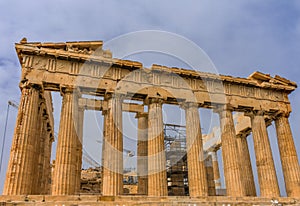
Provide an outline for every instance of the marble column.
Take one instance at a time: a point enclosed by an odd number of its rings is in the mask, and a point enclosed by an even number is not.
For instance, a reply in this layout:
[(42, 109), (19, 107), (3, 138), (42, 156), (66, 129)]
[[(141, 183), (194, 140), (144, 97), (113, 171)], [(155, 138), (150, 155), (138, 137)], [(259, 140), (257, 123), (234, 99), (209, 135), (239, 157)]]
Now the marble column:
[(51, 160), (52, 144), (54, 140), (54, 139), (52, 136), (52, 132), (50, 127), (47, 127), (46, 139), (45, 143), (45, 147), (44, 164), (44, 171), (43, 175), (44, 183), (44, 190), (42, 194), (50, 194), (51, 180), (51, 163), (50, 165)]
[(251, 162), (249, 150), (247, 140), (247, 135), (243, 136), (241, 136), (237, 137), (237, 143), (241, 161), (241, 165), (243, 172), (243, 178), (245, 190), (247, 196), (256, 196), (256, 192), (254, 179)]
[(162, 100), (158, 99), (149, 99), (148, 112), (148, 196), (168, 196), (167, 184), (166, 163), (166, 159), (164, 145), (164, 138), (162, 110)]
[(34, 159), (35, 165), (33, 168), (33, 174), (35, 174), (35, 178), (33, 178), (32, 183), (31, 190), (31, 194), (37, 195), (40, 194), (41, 189), (40, 186), (42, 179), (41, 180), (42, 176), (43, 163), (41, 162), (41, 158), (43, 158), (43, 148), (42, 146), (44, 142), (43, 129), (44, 129), (43, 124), (43, 118), (42, 113), (43, 107), (42, 109), (41, 97), (39, 100), (39, 106), (36, 127), (35, 141), (34, 150)]
[(236, 197), (245, 196), (245, 191), (243, 185), (239, 154), (236, 139), (236, 135), (231, 108), (226, 105), (218, 107), (218, 111), (220, 118), (221, 137), (222, 143), (222, 150), (223, 164), (227, 196), (234, 196)]
[(279, 197), (280, 195), (278, 183), (274, 163), (270, 143), (269, 139), (263, 111), (253, 111), (253, 113), (249, 114), (251, 118), (252, 132), (254, 144), (258, 177), (260, 188), (260, 197)]
[(83, 140), (83, 132), (84, 114), (84, 109), (83, 107), (79, 107), (78, 110), (78, 125), (77, 131), (78, 135), (77, 144), (76, 154), (77, 156), (76, 174), (75, 193), (78, 194), (80, 193), (81, 181), (82, 160), (82, 156)]
[[(108, 174), (108, 173), (107, 169), (106, 171), (104, 165), (106, 165), (109, 163), (103, 163), (110, 157), (105, 157), (109, 154), (106, 154), (105, 149), (105, 144), (106, 128), (106, 120), (108, 116), (107, 115), (107, 110), (102, 110), (103, 122), (102, 143), (102, 148), (101, 153), (102, 151), (101, 160), (101, 177), (103, 177)], [(101, 195), (104, 187), (103, 182), (102, 180), (100, 184), (100, 187)]]
[(38, 137), (37, 135), (36, 148), (36, 164), (35, 171), (36, 177), (34, 182), (35, 186), (33, 187), (34, 191), (33, 194), (44, 194), (45, 190), (45, 182), (46, 180), (44, 175), (45, 169), (45, 154), (47, 147), (46, 148), (47, 134), (47, 118), (44, 113), (45, 106), (43, 103), (40, 105), (40, 109), (39, 116), (40, 116), (38, 126), (40, 131)]
[(204, 196), (208, 196), (208, 186), (204, 161), (203, 146), (202, 140), (202, 136), (198, 106), (196, 103), (185, 103), (184, 106), (185, 110), (186, 122), (186, 134), (187, 160), (188, 172), (189, 194), (191, 197)]
[(211, 151), (213, 152), (209, 152), (210, 157), (211, 155), (212, 160), (213, 170), (214, 178), (215, 188), (217, 189), (221, 189), (221, 185), (220, 176), (219, 166), (217, 156), (217, 152), (215, 151)]
[(108, 104), (108, 109), (104, 115), (105, 121), (105, 131), (103, 143), (103, 149), (102, 153), (103, 157), (102, 184), (102, 195), (113, 196), (119, 195), (123, 194), (123, 145), (122, 122), (122, 100), (121, 96), (117, 95), (113, 95), (106, 97)]
[(58, 137), (58, 141), (56, 151), (56, 158), (53, 177), (52, 190), (52, 195), (75, 195), (75, 183), (77, 159), (76, 156), (76, 151), (78, 139), (77, 129), (78, 113), (78, 95), (75, 90), (66, 88), (62, 90), (63, 99), (61, 111), (60, 124)]
[(3, 192), (3, 195), (27, 195), (32, 193), (33, 183), (33, 179), (35, 178), (34, 169), (36, 165), (35, 158), (35, 146), (37, 131), (38, 110), (39, 106), (39, 97), (40, 89), (35, 86), (29, 86), (21, 88), (22, 92), (21, 97), (18, 113), (16, 125), (10, 154), (10, 158), (7, 171)]
[(211, 196), (216, 196), (216, 189), (214, 179), (214, 173), (212, 157), (210, 154), (208, 154), (206, 159), (205, 160), (205, 165), (207, 181), (208, 189), (208, 195)]
[(137, 113), (136, 118), (138, 118), (138, 132), (137, 153), (138, 156), (137, 159), (137, 165), (138, 185), (138, 194), (147, 194), (148, 186), (148, 114), (146, 113)]
[(289, 114), (287, 114), (281, 113), (275, 120), (276, 130), (279, 149), (283, 172), (285, 181), (285, 185), (288, 198), (289, 197), (300, 197), (300, 171), (298, 159), (296, 150), (292, 134), (288, 118)]
[[(43, 127), (42, 132), (43, 138), (43, 142), (41, 142), (41, 150), (42, 153), (40, 155), (40, 163), (42, 166), (40, 173), (41, 173), (40, 188), (41, 189), (40, 194), (46, 194), (47, 180), (47, 176), (45, 175), (47, 167), (47, 162), (46, 162), (49, 146), (49, 137), (47, 129), (47, 117), (45, 116), (43, 116)], [(49, 158), (49, 162), (50, 164), (50, 160)]]

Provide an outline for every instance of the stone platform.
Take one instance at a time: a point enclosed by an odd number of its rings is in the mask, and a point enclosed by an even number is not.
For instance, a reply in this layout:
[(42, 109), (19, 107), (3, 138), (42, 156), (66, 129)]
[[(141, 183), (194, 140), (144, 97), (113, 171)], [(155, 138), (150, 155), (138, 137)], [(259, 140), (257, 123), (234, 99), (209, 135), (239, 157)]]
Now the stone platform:
[(287, 205), (300, 206), (300, 198), (288, 198), (284, 197), (278, 198), (244, 197), (228, 197), (214, 196), (193, 198), (187, 197), (178, 196), (166, 197), (157, 197), (135, 196), (110, 196), (88, 195), (60, 196), (54, 196), (32, 195), (28, 196), (22, 195), (17, 196), (0, 196), (0, 206), (8, 206), (15, 205), (19, 206), (24, 205), (43, 205), (48, 206), (52, 205), (57, 206), (86, 206), (90, 205), (113, 206), (134, 206), (138, 205), (149, 206), (174, 206), (172, 205), (181, 206), (192, 206), (213, 205), (218, 206), (249, 205), (253, 206), (270, 205)]

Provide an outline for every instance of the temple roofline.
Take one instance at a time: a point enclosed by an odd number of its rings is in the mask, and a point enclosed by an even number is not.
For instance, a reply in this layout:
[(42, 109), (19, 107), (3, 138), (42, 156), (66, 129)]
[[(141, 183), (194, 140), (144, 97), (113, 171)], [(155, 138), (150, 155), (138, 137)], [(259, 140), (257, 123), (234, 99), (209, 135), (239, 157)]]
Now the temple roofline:
[(73, 59), (78, 61), (99, 62), (129, 68), (132, 70), (141, 69), (162, 71), (164, 72), (171, 73), (189, 77), (198, 78), (213, 79), (221, 81), (232, 82), (240, 84), (245, 84), (263, 88), (270, 88), (278, 90), (284, 90), (289, 93), (295, 90), (297, 87), (296, 83), (279, 76), (272, 77), (268, 74), (257, 71), (253, 73), (247, 78), (235, 77), (227, 75), (223, 75), (181, 68), (164, 66), (163, 65), (153, 64), (150, 69), (144, 67), (142, 63), (136, 61), (113, 58), (111, 51), (102, 49), (103, 41), (81, 41), (52, 43), (50, 42), (45, 43), (37, 42), (27, 42), (26, 38), (23, 38), (20, 43), (16, 43), (15, 46), (21, 63), (22, 58), (21, 54), (32, 54), (42, 56), (47, 56), (45, 55), (53, 56), (58, 59)]

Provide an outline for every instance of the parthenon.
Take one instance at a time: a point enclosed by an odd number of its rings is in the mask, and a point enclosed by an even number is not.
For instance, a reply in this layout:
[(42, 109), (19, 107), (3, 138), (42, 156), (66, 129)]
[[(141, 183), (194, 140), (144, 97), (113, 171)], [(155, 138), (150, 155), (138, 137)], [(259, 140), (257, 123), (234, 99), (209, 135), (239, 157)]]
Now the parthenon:
[[(16, 44), (16, 49), (22, 68), (22, 74), (20, 82), (21, 98), (3, 193), (2, 199), (11, 196), (26, 195), (67, 196), (80, 195), (80, 180), (82, 164), (82, 146), (84, 113), (87, 109), (101, 111), (104, 118), (103, 147), (98, 149), (102, 154), (102, 174), (101, 197), (122, 197), (123, 193), (123, 154), (122, 111), (135, 112), (138, 123), (137, 164), (138, 186), (138, 195), (148, 198), (168, 196), (166, 157), (164, 141), (162, 105), (167, 104), (176, 105), (185, 111), (186, 131), (186, 152), (188, 187), (188, 197), (195, 198), (216, 196), (215, 190), (221, 186), (218, 181), (209, 181), (207, 158), (211, 158), (211, 165), (214, 180), (220, 177), (216, 150), (222, 147), (223, 170), (226, 188), (225, 197), (257, 197), (247, 141), (247, 137), (251, 132), (253, 138), (260, 194), (260, 198), (281, 198), (267, 128), (275, 120), (277, 138), (287, 197), (299, 201), (300, 195), (300, 169), (296, 150), (289, 122), (291, 107), (288, 95), (298, 87), (295, 83), (277, 75), (273, 77), (256, 71), (247, 78), (233, 77), (153, 64), (151, 68), (146, 68), (139, 62), (113, 58), (111, 51), (102, 49), (103, 41), (90, 41), (58, 43), (46, 43), (22, 41)], [(205, 140), (201, 131), (200, 107), (210, 109), (219, 115), (221, 139), (217, 146), (209, 150), (203, 147)], [(62, 103), (54, 172), (51, 172), (51, 154), (54, 137), (54, 122), (51, 92), (59, 92), (62, 97)], [(233, 118), (234, 112), (240, 112), (248, 120), (246, 130), (236, 128)], [(96, 99), (89, 96), (102, 97)]]

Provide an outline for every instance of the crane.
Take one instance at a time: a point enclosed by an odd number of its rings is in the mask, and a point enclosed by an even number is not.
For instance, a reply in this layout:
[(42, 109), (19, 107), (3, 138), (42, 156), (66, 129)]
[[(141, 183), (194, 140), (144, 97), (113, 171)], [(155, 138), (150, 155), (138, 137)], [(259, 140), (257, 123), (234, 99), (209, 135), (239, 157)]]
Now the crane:
[[(83, 154), (82, 152), (83, 157), (82, 157), (84, 161), (91, 165), (91, 166), (96, 167), (100, 167), (100, 165), (94, 158), (89, 155), (85, 148), (83, 148)], [(7, 119), (8, 117), (8, 111), (10, 106), (14, 107), (14, 108), (18, 109), (19, 105), (16, 101), (9, 100), (8, 102)], [(133, 151), (123, 148), (125, 149), (122, 151), (126, 152), (128, 157), (133, 157), (135, 155)], [(4, 147), (6, 131), (6, 125), (5, 127), (4, 134), (3, 143), (2, 147)], [(57, 141), (58, 137), (58, 133), (56, 132), (54, 132), (55, 141)], [(3, 150), (5, 148), (2, 148), (1, 154), (1, 158), (2, 160)], [(96, 140), (96, 142), (101, 143), (103, 142), (100, 140)], [(1, 171), (1, 167), (2, 161), (1, 159), (0, 166), (0, 173)], [(6, 123), (7, 125), (7, 122)]]
[(4, 148), (6, 137), (7, 124), (8, 122), (9, 112), (10, 106), (14, 107), (14, 108), (18, 109), (18, 104), (14, 101), (8, 101), (6, 116), (4, 131), (3, 135), (2, 144), (1, 152), (0, 161), (0, 175), (1, 173), (2, 166), (3, 156)]

